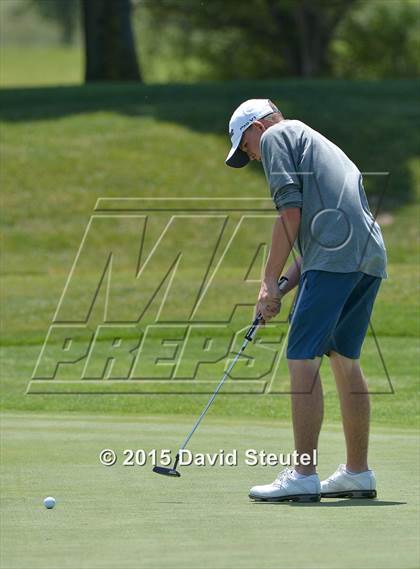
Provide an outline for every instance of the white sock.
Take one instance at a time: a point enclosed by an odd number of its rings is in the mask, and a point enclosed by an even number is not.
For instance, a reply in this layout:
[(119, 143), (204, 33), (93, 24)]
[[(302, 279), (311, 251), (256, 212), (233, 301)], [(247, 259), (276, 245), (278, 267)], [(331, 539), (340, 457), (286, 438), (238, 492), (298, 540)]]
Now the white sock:
[(362, 474), (364, 472), (369, 472), (367, 471), (359, 472), (355, 472), (350, 470), (346, 467), (345, 469), (347, 474), (355, 476), (356, 475)]
[(293, 478), (299, 480), (297, 479), (302, 479), (312, 475), (305, 475), (300, 473), (295, 470), (293, 470)]

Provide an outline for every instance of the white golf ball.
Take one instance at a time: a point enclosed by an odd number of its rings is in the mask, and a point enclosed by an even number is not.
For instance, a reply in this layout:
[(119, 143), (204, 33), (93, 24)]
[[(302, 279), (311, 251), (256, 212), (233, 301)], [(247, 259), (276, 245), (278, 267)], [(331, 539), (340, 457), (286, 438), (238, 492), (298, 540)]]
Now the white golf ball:
[(56, 501), (53, 497), (46, 497), (44, 500), (44, 505), (47, 509), (51, 509), (55, 507)]

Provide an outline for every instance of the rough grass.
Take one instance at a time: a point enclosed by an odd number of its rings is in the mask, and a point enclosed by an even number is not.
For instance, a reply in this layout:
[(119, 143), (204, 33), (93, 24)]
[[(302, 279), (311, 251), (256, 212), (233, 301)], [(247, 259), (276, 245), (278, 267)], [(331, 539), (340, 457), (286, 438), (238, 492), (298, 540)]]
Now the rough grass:
[[(209, 382), (203, 394), (191, 395), (187, 393), (199, 391), (199, 386), (190, 381), (186, 394), (178, 394), (180, 389), (175, 383), (173, 387), (169, 384), (171, 395), (158, 395), (161, 389), (170, 390), (167, 383), (154, 385), (152, 390), (140, 380), (128, 380), (117, 383), (107, 380), (96, 382), (86, 380), (72, 384), (75, 375), (72, 367), (70, 377), (60, 372), (57, 377), (62, 383), (50, 380), (31, 379), (40, 350), (40, 345), (30, 346), (9, 346), (2, 349), (2, 407), (9, 410), (44, 411), (52, 412), (63, 411), (122, 414), (196, 414), (201, 410), (223, 373), (225, 360), (201, 366), (196, 380)], [(372, 394), (372, 419), (374, 424), (390, 425), (402, 427), (415, 427), (418, 423), (418, 372), (419, 351), (417, 338), (392, 337), (380, 336), (378, 340), (385, 363), (385, 370), (372, 336), (366, 339), (362, 362)], [(252, 379), (243, 364), (239, 362), (233, 378), (229, 380), (224, 389), (228, 394), (219, 396), (209, 414), (224, 416), (290, 420), (289, 386), (286, 362), (281, 360), (273, 382), (273, 389), (278, 395), (234, 395), (235, 379)], [(339, 404), (327, 358), (324, 359), (321, 373), (324, 385), (326, 423), (340, 421)], [(182, 359), (184, 366), (197, 361), (199, 354), (191, 348)], [(162, 364), (158, 369), (150, 362), (147, 368), (151, 378), (162, 372)], [(102, 349), (100, 343), (98, 353), (102, 367), (107, 358), (106, 343)], [(257, 349), (250, 345), (248, 352), (249, 357), (262, 358)], [(155, 355), (164, 356), (161, 345), (155, 345)], [(153, 391), (155, 395), (142, 395), (142, 390), (148, 392)], [(257, 360), (257, 369), (262, 366), (261, 359)], [(249, 388), (242, 384), (241, 391)]]
[[(338, 143), (366, 172), (391, 171), (385, 195), (377, 177), (366, 175), (366, 185), (373, 207), (387, 214), (383, 228), (388, 251), (390, 278), (383, 284), (372, 321), (397, 391), (393, 396), (376, 396), (374, 421), (412, 426), (415, 422), (417, 309), (418, 275), (418, 207), (415, 196), (418, 161), (417, 133), (413, 127), (419, 111), (415, 103), (416, 81), (378, 82), (284, 81), (276, 82), (157, 86), (122, 85), (29, 89), (9, 89), (0, 93), (2, 128), (2, 166), (0, 175), (3, 192), (2, 224), (5, 255), (2, 261), (2, 297), (4, 302), (2, 340), (5, 347), (3, 405), (8, 409), (52, 409), (117, 412), (193, 412), (204, 398), (123, 396), (88, 397), (23, 395), (83, 235), (98, 198), (157, 197), (266, 198), (268, 194), (260, 166), (255, 165), (239, 172), (225, 167), (223, 162), (229, 144), (225, 133), (228, 116), (235, 104), (248, 96), (269, 96), (278, 103), (286, 115), (303, 119)], [(126, 218), (111, 227), (105, 226), (93, 238), (83, 257), (82, 278), (73, 285), (73, 295), (66, 306), (67, 314), (79, 314), (97, 284), (105, 253), (111, 245), (119, 251), (112, 275), (114, 298), (129, 315), (147, 298), (148, 288), (136, 289), (133, 279), (139, 233)], [(207, 313), (223, 313), (238, 302), (237, 286), (252, 267), (247, 286), (241, 290), (241, 303), (245, 305), (231, 323), (230, 331), (248, 324), (258, 287), (258, 277), (263, 255), (250, 267), (258, 243), (269, 240), (271, 223), (259, 223), (240, 238), (225, 270), (214, 283)], [(169, 305), (171, 319), (181, 319), (198, 283), (193, 274), (201, 260), (203, 249), (215, 233), (203, 221), (185, 227), (171, 243), (189, 255), (189, 266), (178, 268), (183, 276)], [(288, 417), (287, 398), (228, 398), (220, 400), (214, 412), (250, 416)], [(386, 379), (370, 337), (363, 362), (371, 380), (377, 386)], [(144, 253), (150, 250), (168, 220), (151, 214)], [(173, 254), (170, 250), (151, 274), (151, 283), (160, 279)], [(231, 213), (220, 247), (219, 254), (241, 214)], [(337, 403), (332, 394), (327, 401), (328, 418), (338, 419)], [(276, 331), (265, 330), (262, 334), (268, 341)], [(212, 367), (213, 379), (222, 369), (221, 365)], [(404, 136), (395, 136), (395, 123)], [(283, 307), (286, 314), (291, 300)]]
[(1, 46), (0, 53), (0, 87), (14, 87), (50, 85), (73, 85), (82, 83), (83, 77), (83, 51), (81, 47), (72, 46), (66, 47), (58, 46), (36, 46), (32, 45), (20, 46)]

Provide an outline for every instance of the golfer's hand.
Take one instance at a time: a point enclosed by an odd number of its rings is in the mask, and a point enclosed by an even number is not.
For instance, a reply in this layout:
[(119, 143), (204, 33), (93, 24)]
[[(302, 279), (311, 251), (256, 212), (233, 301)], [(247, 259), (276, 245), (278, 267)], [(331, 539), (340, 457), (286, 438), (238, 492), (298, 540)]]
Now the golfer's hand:
[(262, 281), (257, 304), (256, 303), (255, 315), (261, 312), (263, 319), (261, 324), (264, 324), (280, 312), (281, 304), (281, 294), (279, 290), (278, 283), (276, 280), (268, 280), (266, 279)]

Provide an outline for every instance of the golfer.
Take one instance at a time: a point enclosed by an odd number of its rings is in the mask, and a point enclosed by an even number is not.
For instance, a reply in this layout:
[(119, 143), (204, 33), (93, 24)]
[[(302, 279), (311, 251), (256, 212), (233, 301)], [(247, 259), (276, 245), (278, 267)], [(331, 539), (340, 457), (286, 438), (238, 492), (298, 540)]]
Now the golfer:
[[(309, 464), (297, 463), (293, 469), (284, 469), (273, 483), (250, 488), (250, 498), (260, 500), (275, 500), (318, 501), (322, 497), (374, 498), (376, 494), (375, 475), (368, 465), (368, 449), (370, 406), (367, 385), (360, 366), (359, 358), (375, 299), (382, 279), (386, 277), (386, 252), (380, 229), (369, 208), (360, 171), (341, 149), (321, 134), (299, 120), (287, 120), (269, 99), (252, 99), (241, 104), (232, 115), (229, 126), (232, 147), (226, 159), (226, 165), (236, 168), (244, 167), (250, 160), (261, 160), (275, 206), (279, 213), (274, 223), (271, 246), (256, 306), (256, 313), (261, 313), (265, 323), (280, 312), (282, 296), (298, 285), (298, 291), (291, 315), (287, 354), (291, 385), (291, 399), (295, 447), (298, 455), (306, 453), (313, 457), (317, 444), (323, 417), (323, 395), (319, 369), (323, 354), (328, 356), (339, 394), (347, 454), (346, 461), (327, 479), (320, 482), (314, 461)], [(280, 295), (277, 285), (293, 246), (300, 253), (286, 274), (289, 282)]]

